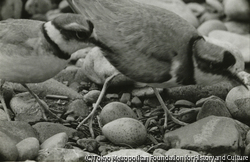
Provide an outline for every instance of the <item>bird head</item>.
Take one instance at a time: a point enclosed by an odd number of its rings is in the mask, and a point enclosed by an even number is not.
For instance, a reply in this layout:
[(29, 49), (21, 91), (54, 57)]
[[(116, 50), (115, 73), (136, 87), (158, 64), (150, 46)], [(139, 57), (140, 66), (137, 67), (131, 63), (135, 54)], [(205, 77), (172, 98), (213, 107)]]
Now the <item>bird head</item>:
[(50, 40), (58, 46), (62, 52), (66, 53), (71, 54), (75, 52), (80, 49), (84, 48), (88, 46), (88, 39), (92, 37), (94, 37), (94, 26), (92, 22), (88, 20), (85, 19), (82, 15), (76, 14), (63, 14), (50, 21), (46, 22), (44, 25), (44, 29)]
[(194, 69), (194, 77), (196, 81), (197, 84), (210, 85), (224, 81), (230, 81), (234, 86), (236, 82), (237, 83), (246, 87), (247, 88), (246, 84), (243, 81), (237, 74), (237, 73), (234, 67), (236, 64), (237, 59), (231, 52), (220, 46), (218, 46), (209, 42), (205, 41), (201, 36), (200, 39), (196, 39), (193, 44), (192, 51), (193, 55)]

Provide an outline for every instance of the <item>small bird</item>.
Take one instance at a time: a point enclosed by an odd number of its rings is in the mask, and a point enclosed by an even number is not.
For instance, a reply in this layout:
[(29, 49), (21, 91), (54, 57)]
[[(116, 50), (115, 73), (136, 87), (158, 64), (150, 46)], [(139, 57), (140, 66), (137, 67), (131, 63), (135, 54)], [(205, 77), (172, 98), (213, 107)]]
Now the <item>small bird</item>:
[(1, 81), (0, 88), (0, 98), (9, 120), (10, 120), (5, 102), (3, 96), (3, 85), (5, 81), (13, 82), (22, 84), (36, 99), (39, 104), (48, 112), (55, 117), (58, 117), (51, 112), (50, 112), (46, 104), (40, 101), (38, 97), (27, 87), (26, 83), (37, 83), (42, 82), (53, 77), (68, 65), (71, 54), (80, 49), (87, 47), (86, 40), (92, 35), (93, 24), (80, 15), (72, 14), (62, 14), (51, 21), (45, 22), (32, 20), (18, 19), (11, 19), (0, 21), (0, 77)]
[[(236, 62), (234, 55), (222, 47), (212, 44), (204, 40), (202, 36), (198, 34), (197, 30), (186, 21), (172, 12), (163, 9), (137, 2), (134, 0), (68, 0), (69, 4), (75, 12), (80, 14), (93, 23), (92, 36), (88, 41), (103, 49), (104, 55), (117, 70), (123, 74), (136, 81), (146, 83), (152, 87), (162, 87), (166, 88), (170, 87), (194, 84), (213, 84), (223, 81), (236, 82), (245, 86), (243, 82), (232, 69)], [(153, 89), (165, 112), (165, 126), (167, 121), (166, 117), (170, 116), (173, 121), (184, 126), (186, 124), (174, 118), (164, 103), (158, 91), (154, 88)], [(89, 118), (93, 118), (94, 112), (97, 107), (95, 106), (89, 116), (82, 121), (77, 128)], [(106, 80), (111, 81), (113, 76)], [(103, 86), (107, 88), (107, 83)], [(99, 104), (99, 98), (96, 103)]]

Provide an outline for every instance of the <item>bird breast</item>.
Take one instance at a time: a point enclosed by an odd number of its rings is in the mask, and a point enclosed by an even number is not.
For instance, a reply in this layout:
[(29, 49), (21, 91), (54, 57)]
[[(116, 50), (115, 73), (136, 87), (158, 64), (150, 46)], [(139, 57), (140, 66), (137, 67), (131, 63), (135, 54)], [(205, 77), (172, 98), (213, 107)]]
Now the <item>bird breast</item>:
[(40, 56), (40, 55), (23, 56), (17, 55), (13, 56), (5, 55), (6, 56), (0, 55), (1, 59), (0, 60), (1, 69), (0, 67), (0, 79), (4, 79), (7, 81), (21, 83), (35, 83), (42, 82), (53, 77), (63, 69), (66, 65), (67, 64), (65, 60), (59, 59), (56, 57), (52, 55), (51, 56), (45, 55)]

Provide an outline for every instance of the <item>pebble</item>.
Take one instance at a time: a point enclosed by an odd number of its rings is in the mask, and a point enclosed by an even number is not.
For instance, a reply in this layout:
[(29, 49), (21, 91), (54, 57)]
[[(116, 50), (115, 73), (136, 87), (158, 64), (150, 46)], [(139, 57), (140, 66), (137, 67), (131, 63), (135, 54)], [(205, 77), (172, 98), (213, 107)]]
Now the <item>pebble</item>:
[(112, 94), (106, 94), (106, 98), (110, 100), (114, 99), (118, 99), (119, 97), (119, 95), (114, 93)]
[(44, 122), (39, 122), (32, 126), (37, 132), (39, 134), (39, 138), (38, 138), (40, 143), (42, 143), (47, 139), (51, 137), (56, 134), (63, 132), (65, 132), (69, 138), (73, 138), (76, 137), (80, 138), (84, 138), (86, 136), (83, 133), (79, 132), (76, 130), (72, 128), (70, 128), (58, 123)]
[(96, 90), (92, 90), (90, 91), (86, 94), (83, 96), (85, 97), (83, 97), (86, 102), (91, 104), (96, 103), (97, 100), (101, 92), (102, 91)]
[(81, 139), (77, 140), (77, 144), (82, 148), (87, 151), (92, 152), (93, 152), (98, 149), (96, 148), (100, 145), (99, 144), (96, 139), (86, 138)]
[(128, 145), (132, 147), (134, 147), (139, 146), (143, 144), (147, 138), (147, 131), (144, 125), (139, 121), (135, 119), (131, 118), (119, 118), (108, 123), (102, 127), (102, 131), (103, 135), (113, 143), (117, 145)]
[(188, 8), (184, 2), (180, 0), (170, 0), (166, 1), (162, 0), (153, 0), (155, 1), (147, 0), (136, 0), (136, 1), (147, 4), (161, 8), (166, 10), (171, 11), (178, 15), (184, 19), (188, 22), (195, 27), (198, 27), (199, 25), (199, 23), (197, 19), (190, 9), (191, 8)]
[(236, 34), (240, 34), (244, 35), (245, 34), (249, 34), (250, 32), (250, 27), (249, 29), (250, 23), (248, 22), (244, 22), (232, 21), (228, 21), (224, 23), (229, 32), (236, 33)]
[(207, 21), (206, 21), (200, 25), (197, 29), (200, 34), (206, 36), (208, 36), (209, 33), (214, 30), (223, 30), (227, 31), (227, 27), (224, 24), (224, 23), (219, 20), (209, 20)]
[(8, 135), (8, 134), (3, 133), (5, 132), (0, 131), (0, 159), (4, 161), (16, 161), (18, 157), (18, 151), (15, 143)]
[(73, 101), (68, 105), (67, 113), (66, 111), (65, 115), (72, 115), (70, 116), (74, 118), (78, 117), (83, 116), (81, 117), (86, 117), (88, 115), (89, 111), (88, 107), (86, 103), (87, 102), (82, 99), (77, 99)]
[(45, 140), (41, 145), (41, 149), (59, 148), (61, 148), (65, 147), (65, 146), (68, 141), (68, 136), (65, 132), (61, 132), (61, 133), (56, 134)]
[(28, 0), (25, 5), (25, 10), (31, 15), (40, 14), (44, 14), (50, 10), (51, 10), (53, 6), (52, 7), (52, 2), (49, 0), (45, 0), (41, 1), (37, 0)]
[(185, 158), (183, 160), (185, 160), (189, 161), (190, 160), (186, 158), (185, 157), (190, 156), (190, 157), (192, 156), (196, 156), (201, 155), (201, 154), (195, 151), (183, 149), (175, 148), (171, 149), (170, 149), (166, 151), (167, 150), (160, 149), (156, 149), (153, 153), (154, 156), (163, 156), (167, 157), (174, 156), (184, 157)]
[(131, 103), (133, 106), (137, 107), (141, 107), (142, 106), (142, 102), (139, 98), (135, 96), (135, 97), (132, 98)]
[(81, 84), (77, 82), (73, 82), (69, 85), (69, 89), (70, 88), (76, 91), (77, 92), (78, 92), (80, 85)]
[[(12, 98), (10, 102), (10, 106), (15, 115), (15, 120), (22, 121), (31, 122), (35, 122), (39, 121), (43, 119), (43, 114), (41, 106), (39, 104), (32, 95), (28, 92), (23, 92), (25, 93), (20, 93), (16, 95)], [(41, 100), (44, 104), (46, 104), (45, 102)]]
[(224, 7), (224, 11), (228, 19), (232, 20), (245, 21), (249, 21), (250, 19), (250, 8), (249, 1), (247, 0), (224, 0), (223, 3)]
[(4, 3), (1, 3), (0, 14), (0, 20), (5, 20), (9, 18), (12, 18), (17, 19), (21, 18), (22, 12), (23, 4), (22, 0), (5, 0)]
[(199, 17), (205, 13), (206, 11), (205, 7), (198, 3), (195, 3), (191, 2), (187, 4), (187, 8), (188, 6), (196, 17)]
[(232, 117), (227, 107), (225, 102), (221, 99), (219, 98), (215, 98), (217, 99), (210, 99), (206, 100), (204, 104), (203, 103), (202, 107), (197, 116), (197, 120), (199, 120), (212, 115), (217, 116), (223, 116), (231, 118)]
[(176, 106), (174, 107), (183, 107), (190, 108), (195, 106), (195, 104), (187, 100), (177, 100), (174, 105)]
[(120, 102), (125, 103), (125, 104), (130, 101), (131, 97), (131, 94), (129, 93), (123, 93), (120, 99)]
[[(250, 103), (250, 91), (248, 90), (243, 86), (237, 86), (230, 90), (226, 98), (226, 103), (229, 110), (232, 115), (232, 117), (248, 125), (250, 125), (250, 120), (249, 122), (250, 115), (250, 111), (249, 107)], [(250, 89), (250, 86), (247, 87)]]
[(220, 99), (219, 97), (212, 95), (210, 96), (205, 98), (201, 98), (201, 99), (197, 101), (195, 105), (199, 107), (201, 107), (207, 100), (211, 100)]
[(0, 121), (0, 132), (2, 132), (8, 135), (9, 138), (16, 144), (22, 140), (27, 138), (29, 137), (33, 137), (38, 138), (37, 133), (31, 126), (31, 125), (26, 122), (20, 121)]
[[(155, 95), (154, 90), (150, 87), (142, 87), (144, 88), (133, 89), (132, 92), (132, 96), (136, 96), (140, 98), (143, 97), (155, 97)], [(162, 93), (163, 89), (161, 88), (157, 88), (157, 90), (160, 92), (158, 93)]]
[(152, 155), (140, 149), (123, 149), (109, 153), (103, 157), (116, 156), (122, 157), (129, 156), (133, 156), (137, 157), (135, 156), (151, 157)]
[(104, 125), (116, 119), (118, 119), (123, 117), (127, 117), (136, 119), (137, 118), (135, 113), (134, 112), (130, 107), (123, 103), (119, 102), (112, 102), (104, 106), (99, 116), (101, 125)]
[(250, 42), (250, 37), (246, 37), (235, 33), (233, 33), (226, 31), (219, 30), (215, 30), (211, 32), (210, 32), (208, 36), (211, 38), (214, 38), (223, 41), (228, 42), (232, 44), (238, 48), (243, 56), (245, 62), (250, 62), (250, 50), (249, 46)]
[[(241, 155), (241, 150), (244, 146), (243, 137), (247, 130), (242, 128), (241, 124), (230, 118), (224, 117), (209, 116), (198, 121), (170, 132), (165, 133), (163, 141), (171, 148), (178, 148), (191, 150), (196, 151), (201, 151), (205, 154), (218, 155), (227, 155), (231, 154), (236, 155)], [(248, 130), (250, 128), (246, 126)]]
[(43, 149), (39, 151), (39, 154), (36, 160), (37, 161), (59, 161), (72, 162), (76, 162), (85, 161), (87, 157), (90, 161), (91, 159), (91, 158), (95, 156), (95, 157), (98, 156), (98, 155), (84, 151), (78, 149), (74, 149), (56, 148), (52, 148), (50, 149)]
[(39, 141), (36, 139), (38, 138), (30, 137), (28, 138), (27, 138), (21, 141), (17, 144), (16, 145), (18, 152), (19, 156), (18, 157), (18, 161), (33, 160), (38, 156), (38, 152), (40, 148)]

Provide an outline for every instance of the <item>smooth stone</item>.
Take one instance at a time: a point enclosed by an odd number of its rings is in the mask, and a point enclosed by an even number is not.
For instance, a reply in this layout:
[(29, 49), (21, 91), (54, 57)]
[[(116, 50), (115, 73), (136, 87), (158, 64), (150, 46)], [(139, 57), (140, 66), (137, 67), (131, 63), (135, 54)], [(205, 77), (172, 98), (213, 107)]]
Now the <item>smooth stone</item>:
[(199, 25), (198, 19), (195, 16), (190, 9), (191, 8), (188, 8), (184, 2), (180, 0), (153, 0), (155, 1), (147, 0), (134, 0), (141, 3), (143, 3), (157, 7), (170, 11), (171, 11), (178, 15), (182, 18), (186, 20), (188, 22), (195, 27), (198, 27)]
[(91, 152), (95, 152), (93, 151), (97, 150), (97, 148), (99, 144), (97, 141), (98, 140), (88, 138), (85, 138), (77, 140), (77, 144), (82, 148), (87, 151)]
[[(54, 95), (60, 95), (67, 96), (71, 99), (75, 99), (82, 98), (82, 95), (78, 93), (72, 89), (68, 87), (62, 83), (52, 78), (46, 81), (41, 83), (37, 83), (27, 84), (27, 86), (34, 92), (32, 93), (38, 94), (42, 98), (46, 96), (47, 94)], [(20, 91), (22, 92), (27, 91), (23, 86), (18, 83), (11, 83), (10, 85), (12, 86), (15, 91)]]
[(2, 162), (2, 160), (5, 161), (16, 161), (18, 157), (18, 151), (16, 147), (16, 142), (11, 139), (8, 135), (8, 134), (3, 133), (5, 132), (0, 131), (0, 158)]
[(190, 108), (195, 106), (195, 104), (187, 100), (179, 100), (174, 103), (175, 107), (187, 107), (185, 108), (189, 107)]
[(224, 8), (224, 12), (228, 18), (228, 19), (233, 20), (245, 21), (249, 21), (250, 19), (250, 4), (248, 0), (224, 0), (223, 2)]
[(0, 121), (0, 132), (2, 132), (4, 133), (16, 144), (22, 140), (27, 138), (29, 137), (33, 137), (37, 138), (38, 137), (37, 132), (33, 129), (31, 125), (26, 122), (20, 121)]
[[(239, 48), (231, 43), (223, 40), (221, 40), (214, 38), (209, 37), (205, 37), (205, 40), (216, 45), (220, 46), (224, 48), (233, 54), (236, 58), (236, 64), (231, 67), (231, 70), (236, 72), (236, 73), (244, 70), (245, 68), (245, 62), (244, 57), (241, 52)], [(218, 31), (217, 29), (216, 31)]]
[(118, 99), (119, 97), (119, 95), (114, 93), (110, 94), (109, 92), (108, 95), (107, 93), (105, 97), (109, 100)]
[(189, 7), (193, 13), (196, 17), (200, 17), (202, 15), (206, 12), (206, 10), (204, 6), (198, 3), (196, 3), (190, 2), (192, 3), (188, 3), (187, 5), (188, 9)]
[[(195, 151), (183, 149), (175, 148), (171, 149), (170, 149), (166, 151), (167, 150), (160, 149), (156, 149), (153, 153), (154, 156), (166, 156), (164, 157), (169, 156), (167, 157), (172, 156), (184, 156), (182, 157), (189, 156), (194, 156), (201, 155), (201, 154)], [(190, 159), (184, 158), (184, 160), (188, 160)], [(173, 158), (172, 160), (174, 160)], [(175, 160), (177, 160), (176, 158)]]
[(206, 12), (201, 16), (199, 18), (199, 22), (202, 23), (203, 23), (207, 21), (214, 20), (220, 20), (222, 15), (220, 14), (222, 13), (214, 13)]
[(8, 121), (8, 119), (6, 114), (4, 110), (0, 108), (0, 120)]
[(22, 12), (23, 4), (22, 0), (5, 0), (4, 3), (1, 3), (0, 12), (0, 20), (5, 20), (10, 18), (17, 19), (21, 18)]
[(141, 107), (142, 105), (142, 101), (136, 96), (132, 98), (131, 103), (133, 106), (137, 107)]
[(208, 36), (209, 33), (214, 30), (223, 30), (227, 31), (227, 27), (224, 24), (224, 23), (218, 20), (209, 20), (207, 21), (206, 21), (200, 25), (197, 29), (200, 34), (203, 35)]
[[(226, 103), (229, 110), (232, 115), (232, 117), (248, 125), (250, 125), (250, 120), (249, 122), (250, 115), (250, 111), (249, 107), (250, 103), (250, 91), (248, 90), (243, 86), (238, 86), (231, 89), (226, 98)], [(250, 89), (250, 86), (248, 86), (248, 89)]]
[(229, 32), (240, 34), (249, 34), (250, 32), (250, 23), (248, 22), (231, 21), (230, 21), (224, 23)]
[(39, 122), (32, 126), (38, 133), (39, 134), (39, 138), (38, 138), (40, 143), (42, 143), (47, 139), (51, 137), (56, 134), (63, 132), (65, 132), (69, 138), (75, 138), (75, 137), (79, 138), (83, 138), (86, 136), (83, 133), (79, 132), (76, 130), (72, 128), (70, 128), (58, 123), (44, 122)]
[(206, 101), (211, 99), (212, 100), (217, 99), (221, 99), (219, 97), (212, 95), (210, 96), (205, 98), (201, 98), (201, 99), (197, 101), (195, 105), (198, 107), (201, 107)]
[(219, 30), (215, 30), (211, 32), (210, 32), (208, 36), (208, 37), (217, 39), (223, 41), (228, 42), (232, 44), (237, 47), (240, 51), (243, 57), (245, 62), (250, 62), (250, 50), (249, 46), (250, 42), (250, 37), (246, 37), (235, 33), (233, 33), (226, 31)]
[(194, 151), (201, 151), (206, 154), (208, 153), (215, 156), (218, 155), (241, 155), (241, 151), (244, 147), (244, 143), (243, 139), (245, 138), (246, 131), (250, 128), (245, 125), (238, 122), (230, 118), (224, 117), (209, 116), (200, 120), (196, 122), (167, 133), (164, 136), (163, 141), (172, 148), (190, 149)]
[(73, 162), (78, 162), (85, 161), (87, 157), (88, 158), (90, 159), (94, 156), (98, 156), (98, 155), (84, 151), (78, 149), (74, 149), (56, 148), (53, 148), (49, 149), (43, 149), (39, 151), (39, 154), (36, 160), (39, 161), (56, 161)]
[(86, 94), (83, 96), (83, 97), (86, 102), (91, 104), (96, 103), (97, 100), (101, 92), (102, 91), (96, 90), (92, 90), (90, 91)]
[(218, 98), (216, 99), (209, 99), (206, 101), (205, 102), (202, 106), (202, 107), (197, 116), (197, 120), (199, 120), (212, 115), (217, 116), (222, 116), (232, 118), (232, 117), (227, 107), (225, 102), (222, 99)]
[[(33, 96), (28, 92), (24, 92), (16, 95), (12, 98), (10, 102), (10, 106), (15, 115), (15, 119), (16, 121), (35, 122), (40, 121), (43, 119), (43, 115), (42, 108)], [(41, 100), (44, 104), (46, 104), (45, 102)]]
[(129, 93), (123, 93), (120, 99), (120, 102), (125, 103), (125, 104), (130, 101), (131, 97), (131, 94)]
[(59, 133), (52, 136), (44, 141), (41, 145), (41, 149), (59, 148), (63, 148), (66, 144), (68, 141), (68, 135), (64, 132), (60, 133)]
[(77, 99), (73, 101), (68, 105), (67, 113), (66, 111), (65, 115), (70, 115), (75, 118), (78, 117), (83, 116), (81, 117), (86, 117), (88, 115), (89, 111), (88, 107), (86, 103), (83, 99)]
[(123, 157), (128, 156), (140, 156), (138, 155), (145, 157), (151, 157), (152, 155), (140, 149), (123, 149), (109, 153), (103, 157), (116, 156), (122, 157), (123, 155)]
[(27, 138), (21, 141), (17, 144), (16, 145), (18, 152), (19, 156), (18, 157), (18, 161), (33, 160), (38, 156), (38, 152), (40, 148), (40, 145), (38, 139), (33, 137), (28, 137), (30, 138)]
[[(131, 93), (132, 93), (132, 96), (136, 96), (140, 98), (143, 97), (154, 97), (155, 95), (154, 90), (150, 87), (143, 87), (141, 88), (133, 89)], [(157, 89), (159, 92), (160, 93), (164, 90), (161, 88), (157, 88)]]
[(50, 10), (51, 10), (53, 6), (51, 1), (49, 0), (38, 1), (36, 0), (28, 0), (25, 4), (25, 11), (26, 11), (31, 15), (40, 14), (44, 14)]

